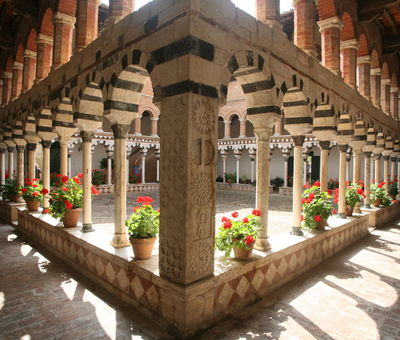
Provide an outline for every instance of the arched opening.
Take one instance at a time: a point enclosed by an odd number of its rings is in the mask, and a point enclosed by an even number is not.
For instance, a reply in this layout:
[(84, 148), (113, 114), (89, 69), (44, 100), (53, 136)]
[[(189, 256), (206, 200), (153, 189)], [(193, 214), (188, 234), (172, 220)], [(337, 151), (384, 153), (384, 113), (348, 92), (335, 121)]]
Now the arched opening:
[(256, 136), (254, 134), (254, 129), (253, 125), (250, 121), (246, 120), (246, 137), (252, 137)]
[(51, 9), (49, 8), (47, 8), (42, 18), (41, 24), (40, 27), (40, 33), (42, 34), (50, 37), (53, 38), (54, 34), (54, 26), (52, 21), (53, 17), (53, 13)]
[(358, 41), (359, 45), (358, 51), (357, 54), (358, 57), (369, 55), (369, 51), (367, 38), (366, 37), (364, 33), (362, 33), (359, 37)]
[(229, 120), (230, 120), (230, 137), (233, 138), (238, 138), (240, 135), (240, 123), (239, 116), (236, 114), (235, 114), (231, 116)]
[(152, 116), (150, 112), (149, 111), (145, 111), (142, 113), (141, 124), (141, 134), (145, 136), (151, 136), (152, 134), (152, 119), (151, 121)]
[(224, 136), (225, 130), (225, 125), (223, 117), (219, 116), (218, 119), (218, 139), (220, 139), (224, 138), (225, 134)]
[(71, 16), (75, 16), (76, 8), (77, 7), (76, 0), (60, 0), (59, 4), (58, 9), (59, 12), (64, 13)]
[(341, 31), (340, 36), (341, 41), (343, 41), (350, 40), (355, 38), (355, 32), (352, 18), (348, 12), (345, 12), (342, 17), (342, 19), (343, 27)]
[(337, 15), (336, 7), (335, 5), (335, 1), (333, 0), (320, 0), (318, 1), (317, 2), (317, 7), (320, 20), (321, 20), (333, 17)]

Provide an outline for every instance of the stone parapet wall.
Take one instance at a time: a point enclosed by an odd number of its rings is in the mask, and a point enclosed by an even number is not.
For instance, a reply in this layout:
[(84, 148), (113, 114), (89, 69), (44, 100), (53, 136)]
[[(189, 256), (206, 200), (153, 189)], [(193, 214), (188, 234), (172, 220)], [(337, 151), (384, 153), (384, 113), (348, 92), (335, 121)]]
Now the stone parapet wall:
[(400, 212), (400, 203), (395, 203), (397, 204), (393, 204), (386, 208), (382, 209), (376, 208), (366, 209), (362, 209), (362, 212), (370, 214), (369, 215), (369, 226), (372, 227), (381, 227), (399, 218)]
[(25, 207), (25, 203), (20, 203), (1, 201), (0, 199), (0, 220), (1, 220), (12, 225), (17, 221), (18, 217), (18, 208), (22, 208)]
[[(159, 191), (159, 183), (147, 183), (141, 184), (129, 184), (127, 187), (127, 191), (130, 192), (146, 192)], [(102, 194), (113, 193), (114, 191), (114, 185), (98, 185), (100, 186), (96, 186), (97, 190)]]

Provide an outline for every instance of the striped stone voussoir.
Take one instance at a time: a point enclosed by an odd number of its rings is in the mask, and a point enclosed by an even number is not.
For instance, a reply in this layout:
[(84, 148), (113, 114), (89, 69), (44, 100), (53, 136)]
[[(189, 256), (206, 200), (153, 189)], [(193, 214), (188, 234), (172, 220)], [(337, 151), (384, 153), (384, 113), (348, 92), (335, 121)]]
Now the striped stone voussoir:
[(98, 85), (94, 83), (89, 83), (85, 89), (79, 100), (77, 112), (74, 113), (74, 123), (76, 124), (80, 131), (94, 131), (101, 126), (103, 118), (103, 112), (104, 108), (102, 92)]
[(10, 124), (7, 124), (4, 128), (4, 141), (8, 148), (9, 147), (15, 147), (15, 144), (12, 137), (12, 129)]
[(20, 120), (19, 120), (15, 122), (13, 127), (12, 130), (12, 138), (16, 145), (21, 146), (26, 145), (26, 142), (24, 138), (23, 133), (22, 121)]
[(33, 115), (29, 115), (26, 119), (24, 124), (23, 125), (23, 131), (24, 139), (29, 143), (35, 144), (37, 143), (39, 138), (38, 137), (36, 129), (36, 120), (34, 116)]
[(335, 114), (331, 107), (327, 104), (320, 104), (316, 109), (314, 113), (313, 126), (313, 135), (320, 140), (328, 140), (335, 137), (337, 133), (336, 119)]
[(354, 126), (352, 118), (348, 113), (343, 113), (339, 116), (338, 123), (338, 135), (336, 138), (339, 145), (343, 145), (348, 144), (353, 140), (354, 134)]
[(303, 93), (300, 88), (296, 87), (288, 89), (283, 99), (283, 105), (285, 117), (285, 128), (294, 136), (301, 136), (306, 134), (312, 130), (313, 124), (313, 119), (311, 113), (311, 111)]
[(50, 141), (57, 135), (53, 132), (52, 123), (52, 117), (51, 112), (48, 108), (44, 108), (40, 113), (38, 117), (37, 132), (38, 136), (44, 141)]
[(73, 111), (72, 104), (69, 98), (63, 98), (55, 112), (55, 118), (52, 123), (53, 130), (59, 137), (63, 137), (67, 136), (69, 138), (74, 134), (76, 130), (76, 126), (73, 121)]

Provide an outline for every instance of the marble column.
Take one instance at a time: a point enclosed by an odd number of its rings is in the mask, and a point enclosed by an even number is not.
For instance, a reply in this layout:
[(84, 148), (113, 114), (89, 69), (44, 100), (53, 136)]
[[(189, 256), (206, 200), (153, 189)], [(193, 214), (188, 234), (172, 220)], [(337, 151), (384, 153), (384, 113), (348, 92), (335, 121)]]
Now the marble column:
[(94, 231), (92, 224), (92, 196), (91, 192), (92, 182), (92, 156), (91, 143), (93, 138), (94, 132), (92, 131), (81, 131), (80, 133), (82, 141), (83, 161), (82, 160), (83, 167), (82, 171), (83, 175), (83, 225), (81, 231), (85, 233)]
[(371, 163), (370, 170), (371, 168), (370, 174), (371, 182), (375, 183), (375, 156), (372, 152), (371, 157)]
[(147, 149), (142, 149), (141, 153), (140, 151), (141, 161), (141, 170), (142, 182), (143, 184), (146, 183), (145, 176), (146, 178), (146, 163)]
[(152, 118), (151, 119), (151, 136), (154, 137), (158, 137), (157, 129), (158, 125), (158, 120), (160, 119), (156, 117)]
[(390, 177), (390, 178), (392, 182), (396, 180), (396, 164), (397, 156), (395, 157), (391, 156), (393, 157), (390, 157), (391, 164)]
[(368, 209), (371, 208), (370, 203), (370, 195), (371, 175), (370, 169), (371, 167), (371, 152), (364, 152), (364, 167), (365, 165), (364, 172), (364, 190), (366, 197), (364, 201), (364, 207)]
[(0, 148), (0, 185), (4, 185), (5, 183), (5, 156), (6, 148)]
[(361, 159), (362, 151), (353, 149), (353, 160), (354, 158), (353, 167), (353, 181), (354, 183), (358, 183), (360, 181), (361, 177)]
[(385, 181), (384, 187), (387, 192), (388, 190), (390, 179), (390, 174), (389, 176), (390, 166), (389, 162), (390, 160), (390, 156), (386, 155), (383, 156), (384, 164), (384, 183)]
[(114, 221), (115, 225), (114, 236), (111, 244), (116, 248), (126, 247), (130, 245), (125, 225), (126, 215), (127, 189), (127, 176), (126, 171), (127, 151), (127, 136), (131, 125), (117, 124), (112, 126), (114, 137), (115, 179), (114, 188)]
[(155, 151), (156, 163), (156, 182), (159, 183), (160, 177), (160, 151), (158, 150)]
[(224, 121), (224, 137), (225, 139), (230, 138), (231, 128), (231, 121)]
[(319, 143), (321, 151), (320, 164), (320, 185), (321, 191), (327, 191), (328, 189), (328, 163), (329, 159), (330, 141), (320, 141)]
[(72, 149), (68, 149), (68, 176), (71, 177), (72, 177), (72, 155), (73, 151)]
[(17, 152), (17, 184), (18, 188), (23, 186), (24, 184), (24, 159), (25, 145), (18, 145), (16, 146)]
[(346, 181), (351, 182), (351, 166), (352, 150), (350, 149), (348, 149), (346, 153)]
[(382, 155), (378, 154), (376, 155), (375, 156), (375, 183), (378, 184), (381, 182), (381, 164), (380, 162), (381, 156)]
[(7, 147), (8, 155), (8, 172), (11, 178), (13, 178), (12, 177), (14, 170), (14, 147), (9, 147), (11, 146)]
[(303, 164), (302, 155), (302, 148), (305, 136), (292, 136), (294, 144), (294, 164), (293, 187), (293, 215), (292, 234), (297, 235), (304, 235), (300, 228), (301, 224), (301, 215), (302, 211), (301, 200), (303, 184), (302, 181)]
[(228, 156), (228, 152), (227, 154), (226, 150), (221, 150), (222, 165), (223, 171), (223, 183), (227, 182), (226, 181), (226, 176), (225, 178), (226, 172), (226, 161)]
[(108, 150), (107, 151), (107, 185), (112, 185), (112, 170), (113, 172), (112, 165), (112, 151)]
[(283, 152), (282, 154), (284, 162), (284, 187), (288, 187), (288, 162), (290, 155), (289, 151), (285, 151), (287, 152)]
[[(46, 190), (50, 191), (50, 149), (52, 142), (50, 141), (44, 141), (43, 139), (42, 143), (43, 151), (43, 165), (42, 174), (43, 188), (48, 189)], [(49, 208), (49, 198), (45, 196), (43, 203), (43, 208)]]
[(69, 175), (68, 174), (68, 142), (65, 138), (61, 138), (60, 141), (60, 173), (65, 176)]
[(244, 118), (240, 119), (239, 118), (240, 126), (240, 133), (239, 138), (245, 138), (246, 136), (246, 119)]
[(338, 214), (339, 216), (344, 219), (346, 218), (345, 211), (345, 206), (346, 178), (346, 155), (348, 147), (348, 145), (339, 145), (340, 156), (339, 163), (339, 193)]
[(242, 153), (242, 151), (240, 150), (235, 150), (234, 155), (234, 156), (236, 159), (236, 184), (239, 184), (240, 182), (240, 161)]
[(27, 144), (28, 156), (28, 173), (27, 171), (28, 176), (27, 177), (31, 180), (36, 177), (35, 174), (35, 153), (37, 145), (36, 143), (29, 143)]
[(307, 148), (304, 152), (304, 149), (302, 155), (303, 157), (303, 185), (307, 184), (308, 180), (308, 151)]

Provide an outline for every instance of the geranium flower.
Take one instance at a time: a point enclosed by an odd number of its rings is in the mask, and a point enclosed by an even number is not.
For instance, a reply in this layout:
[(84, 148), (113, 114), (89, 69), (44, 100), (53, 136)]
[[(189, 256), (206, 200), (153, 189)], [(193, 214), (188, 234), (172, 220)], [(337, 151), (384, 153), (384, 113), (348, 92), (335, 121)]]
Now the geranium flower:
[(69, 210), (71, 210), (73, 208), (73, 204), (67, 200), (64, 200), (64, 204), (66, 209)]
[(78, 178), (82, 179), (83, 177), (83, 173), (78, 173), (77, 176)]
[(261, 216), (261, 211), (257, 209), (255, 209), (252, 211), (252, 215), (257, 216)]
[(69, 178), (67, 177), (69, 176), (63, 176), (61, 179), (61, 180), (63, 183), (67, 183)]
[(392, 200), (393, 205), (394, 204), (397, 204), (399, 202), (396, 200)]
[(49, 191), (45, 188), (44, 187), (41, 191), (42, 194), (45, 195), (49, 193)]
[(316, 215), (315, 217), (314, 215), (314, 221), (316, 222), (320, 222), (322, 219), (320, 215)]
[(140, 211), (140, 207), (136, 206), (133, 208), (133, 211), (136, 213), (139, 209)]
[(357, 192), (359, 195), (363, 195), (364, 192), (363, 189), (359, 188), (358, 190), (357, 188)]
[(27, 191), (27, 189), (26, 188), (22, 188), (21, 191), (22, 193), (26, 193)]
[(62, 187), (62, 189), (64, 192), (68, 192), (69, 190), (70, 189), (66, 187)]
[(32, 187), (37, 188), (39, 186), (36, 184), (32, 184)]
[(301, 202), (301, 204), (305, 204), (307, 201), (307, 199), (303, 198)]
[(246, 236), (244, 242), (245, 240), (246, 245), (248, 245), (248, 246), (254, 243), (255, 241), (255, 239), (250, 235), (248, 235)]
[(81, 184), (80, 179), (77, 177), (73, 177), (74, 182), (77, 184)]
[(93, 185), (91, 188), (91, 193), (94, 195), (100, 195), (100, 193)]
[(308, 184), (304, 184), (303, 187), (304, 188), (308, 188), (310, 186)]
[(44, 214), (48, 214), (49, 213), (49, 209), (47, 208), (46, 208), (42, 210), (43, 215)]
[(225, 216), (221, 218), (223, 219), (220, 221), (225, 222), (229, 219)]
[(26, 186), (32, 186), (32, 182), (31, 182), (28, 180), (26, 180), (25, 183)]
[(315, 198), (315, 194), (314, 193), (310, 193), (308, 197), (309, 199), (313, 200)]
[(232, 227), (232, 223), (228, 218), (228, 220), (224, 222), (223, 228), (226, 229), (230, 229)]
[(315, 181), (317, 182), (314, 182), (313, 186), (315, 186), (320, 187), (321, 183), (320, 185), (320, 181)]
[(234, 212), (230, 215), (234, 218), (237, 218), (239, 214), (238, 213), (237, 211)]
[(301, 215), (300, 219), (301, 217), (301, 221), (304, 221), (304, 215)]
[(243, 223), (249, 223), (249, 220), (246, 216), (243, 220)]
[(57, 174), (56, 177), (58, 178), (60, 178), (64, 175), (60, 174)]
[(333, 192), (331, 189), (328, 189), (328, 193), (331, 197)]
[(36, 197), (37, 196), (40, 194), (37, 192), (33, 192), (32, 195)]
[(39, 181), (39, 179), (37, 178), (33, 178), (32, 181)]
[(332, 214), (336, 214), (337, 212), (336, 208), (335, 210), (334, 208), (332, 211)]

